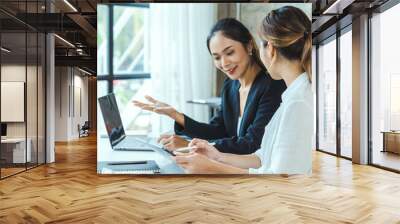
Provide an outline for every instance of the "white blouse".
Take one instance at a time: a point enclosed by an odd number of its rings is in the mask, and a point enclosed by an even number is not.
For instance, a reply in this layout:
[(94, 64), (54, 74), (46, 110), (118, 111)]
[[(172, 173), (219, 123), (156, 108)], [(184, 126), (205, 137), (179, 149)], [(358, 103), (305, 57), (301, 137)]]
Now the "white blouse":
[(306, 73), (303, 73), (292, 82), (282, 95), (282, 103), (267, 126), (266, 126), (260, 149), (253, 153), (260, 158), (262, 166), (256, 169), (249, 169), (249, 173), (264, 174), (311, 174), (312, 168), (312, 137), (314, 128), (313, 123), (314, 112), (313, 105), (313, 96), (310, 83)]
[(242, 117), (240, 116), (238, 117), (237, 130), (237, 136), (239, 136), (241, 125)]

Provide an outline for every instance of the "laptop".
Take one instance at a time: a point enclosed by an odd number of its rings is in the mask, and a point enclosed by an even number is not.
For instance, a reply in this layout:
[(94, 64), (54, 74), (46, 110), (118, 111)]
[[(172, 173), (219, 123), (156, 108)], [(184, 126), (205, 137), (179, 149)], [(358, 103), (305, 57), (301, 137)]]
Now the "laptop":
[(115, 95), (112, 93), (98, 99), (99, 103), (102, 113), (110, 143), (113, 150), (128, 151), (148, 151), (150, 152), (155, 151), (153, 147), (158, 147), (157, 145), (148, 143), (153, 140), (149, 138), (141, 138), (133, 136), (126, 135), (123, 126), (116, 100)]

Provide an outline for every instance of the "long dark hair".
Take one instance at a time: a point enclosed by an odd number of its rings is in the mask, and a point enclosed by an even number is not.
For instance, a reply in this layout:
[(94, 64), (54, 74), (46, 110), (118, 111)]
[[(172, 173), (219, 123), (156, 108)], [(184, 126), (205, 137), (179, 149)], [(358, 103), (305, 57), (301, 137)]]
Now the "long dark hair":
[(311, 21), (301, 9), (291, 6), (286, 6), (273, 10), (267, 14), (262, 23), (259, 30), (261, 39), (268, 41), (272, 46), (276, 47), (278, 52), (289, 60), (300, 60), (303, 68), (311, 80), (311, 58), (312, 44)]
[(253, 62), (260, 66), (262, 70), (266, 71), (266, 69), (260, 58), (258, 48), (255, 42), (253, 37), (249, 31), (242, 23), (237, 20), (233, 18), (225, 18), (220, 20), (214, 25), (209, 34), (207, 38), (207, 47), (211, 55), (210, 46), (210, 41), (214, 35), (218, 32), (222, 32), (223, 35), (228, 38), (241, 43), (246, 50), (250, 43), (251, 47), (252, 47), (252, 51), (250, 56)]

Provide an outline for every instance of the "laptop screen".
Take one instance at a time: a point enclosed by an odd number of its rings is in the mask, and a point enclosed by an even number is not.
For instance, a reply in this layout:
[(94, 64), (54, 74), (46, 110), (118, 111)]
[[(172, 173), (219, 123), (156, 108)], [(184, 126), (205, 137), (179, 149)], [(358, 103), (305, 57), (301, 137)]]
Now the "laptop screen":
[(120, 115), (114, 93), (111, 93), (98, 99), (100, 108), (102, 112), (103, 117), (105, 124), (106, 129), (110, 140), (110, 142), (113, 147), (121, 141), (125, 136), (125, 134)]

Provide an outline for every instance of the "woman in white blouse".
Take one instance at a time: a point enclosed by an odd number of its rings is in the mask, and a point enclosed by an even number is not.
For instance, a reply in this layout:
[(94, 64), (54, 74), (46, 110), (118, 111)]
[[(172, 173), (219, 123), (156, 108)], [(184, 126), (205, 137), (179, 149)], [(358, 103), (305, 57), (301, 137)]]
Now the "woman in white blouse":
[(313, 123), (313, 99), (310, 82), (311, 76), (311, 21), (302, 10), (291, 6), (286, 6), (270, 12), (264, 19), (260, 27), (259, 33), (262, 40), (260, 54), (261, 58), (272, 78), (276, 80), (284, 79), (288, 89), (282, 94), (282, 103), (266, 127), (261, 146), (255, 153), (247, 155), (238, 155), (220, 152), (205, 140), (195, 139), (189, 144), (195, 149), (189, 154), (176, 153), (175, 161), (188, 173), (253, 173), (262, 174), (266, 173), (279, 174), (310, 174), (312, 167), (312, 145)]

